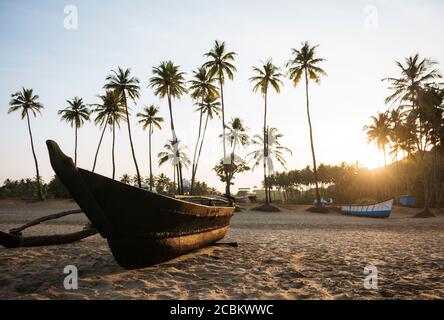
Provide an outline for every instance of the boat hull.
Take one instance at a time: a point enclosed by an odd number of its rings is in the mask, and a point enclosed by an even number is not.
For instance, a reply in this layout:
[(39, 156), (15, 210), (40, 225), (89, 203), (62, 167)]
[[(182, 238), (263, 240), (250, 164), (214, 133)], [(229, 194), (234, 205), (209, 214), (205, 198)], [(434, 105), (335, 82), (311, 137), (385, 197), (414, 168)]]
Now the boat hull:
[(77, 167), (73, 163), (72, 159), (64, 155), (56, 143), (52, 141), (47, 141), (51, 164), (57, 175), (97, 230), (107, 240), (112, 253), (118, 263), (122, 266), (128, 268), (136, 268), (143, 267), (166, 261), (188, 252), (198, 249), (223, 238), (227, 232), (230, 220), (234, 213), (235, 208), (230, 206), (223, 207), (203, 205), (180, 200), (133, 187)]
[(357, 216), (377, 218), (388, 218), (392, 212), (393, 199), (373, 204), (367, 205), (352, 205), (342, 206), (341, 209), (344, 214)]
[(139, 268), (153, 265), (170, 260), (179, 256), (201, 248), (221, 240), (226, 234), (228, 230), (228, 226), (204, 232), (160, 239), (121, 237), (112, 237), (108, 238), (108, 243), (113, 256), (120, 265), (127, 268)]

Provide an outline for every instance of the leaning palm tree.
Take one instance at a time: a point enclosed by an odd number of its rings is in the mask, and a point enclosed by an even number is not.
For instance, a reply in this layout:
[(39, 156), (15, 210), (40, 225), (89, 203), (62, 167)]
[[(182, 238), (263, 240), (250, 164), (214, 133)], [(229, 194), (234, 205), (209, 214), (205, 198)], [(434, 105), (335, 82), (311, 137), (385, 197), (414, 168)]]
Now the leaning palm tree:
[(191, 162), (185, 152), (185, 147), (180, 146), (180, 140), (171, 140), (164, 145), (164, 150), (158, 154), (158, 160), (159, 166), (163, 165), (164, 163), (169, 162), (173, 166), (174, 172), (174, 176), (175, 178), (177, 173), (177, 186), (178, 190), (181, 188), (180, 183), (181, 178), (180, 173), (182, 167), (187, 168)]
[(121, 95), (117, 92), (112, 90), (108, 90), (105, 95), (100, 95), (99, 98), (103, 101), (99, 104), (93, 104), (96, 108), (92, 111), (98, 114), (97, 115), (94, 121), (96, 125), (103, 127), (98, 146), (95, 155), (93, 167), (92, 171), (94, 172), (96, 166), (98, 155), (101, 145), (105, 131), (108, 125), (110, 124), (113, 138), (112, 141), (112, 154), (113, 172), (112, 177), (115, 178), (115, 129), (116, 125), (120, 128), (120, 121), (126, 121), (126, 113), (121, 101)]
[[(191, 92), (191, 97), (198, 103), (203, 103), (203, 100), (209, 95), (217, 97), (218, 93), (216, 86), (214, 84), (215, 78), (208, 73), (207, 68), (201, 67), (196, 70), (198, 71), (193, 71), (193, 78), (189, 81), (190, 85), (189, 89)], [(193, 194), (195, 180), (196, 170), (196, 160), (199, 143), (201, 138), (203, 119), (204, 114), (202, 110), (199, 110), (199, 120), (198, 133), (195, 146), (193, 155), (192, 170), (190, 193)]]
[[(172, 135), (172, 141), (178, 141), (178, 139), (175, 130), (172, 107), (172, 98), (180, 99), (183, 94), (187, 93), (187, 89), (185, 86), (184, 73), (179, 70), (180, 66), (176, 65), (171, 61), (164, 61), (157, 67), (152, 67), (152, 72), (154, 76), (149, 79), (149, 86), (155, 89), (155, 95), (161, 98), (167, 97), (170, 117), (170, 124)], [(179, 167), (179, 193), (183, 192), (182, 170)]]
[[(267, 135), (267, 102), (268, 90), (270, 86), (278, 93), (280, 93), (280, 88), (283, 82), (280, 80), (281, 74), (278, 67), (277, 67), (272, 63), (271, 58), (260, 67), (253, 67), (254, 76), (250, 78), (250, 82), (252, 82), (255, 84), (253, 89), (255, 92), (260, 91), (264, 98), (264, 124), (263, 128), (264, 154), (263, 164), (264, 174), (264, 179), (265, 189), (268, 190), (267, 177), (267, 152), (268, 148)], [(268, 193), (266, 191), (265, 204), (268, 205), (269, 203)]]
[(195, 170), (194, 175), (196, 175), (199, 162), (202, 150), (206, 135), (207, 127), (209, 120), (212, 120), (215, 116), (219, 116), (221, 109), (221, 104), (218, 100), (218, 95), (213, 95), (211, 94), (204, 98), (202, 103), (196, 103), (198, 111), (205, 115), (205, 121), (204, 125), (201, 139), (194, 169)]
[[(267, 162), (267, 169), (270, 174), (274, 172), (274, 161), (277, 161), (285, 170), (287, 166), (284, 153), (288, 153), (292, 156), (292, 151), (288, 148), (281, 145), (278, 140), (284, 136), (275, 128), (267, 128), (265, 140), (262, 135), (258, 134), (253, 136), (251, 143), (254, 145), (259, 147), (246, 155), (250, 157), (249, 161), (254, 161), (253, 169), (255, 168), (265, 161)], [(268, 198), (268, 192), (267, 185), (265, 185), (266, 181), (264, 180), (266, 198)], [(264, 145), (268, 146), (265, 150)]]
[[(234, 61), (236, 53), (234, 52), (227, 52), (225, 45), (225, 42), (220, 42), (216, 40), (213, 49), (204, 55), (210, 59), (203, 66), (208, 69), (210, 74), (217, 77), (219, 81), (219, 86), (221, 100), (222, 112), (222, 118), (223, 150), (224, 162), (227, 162), (226, 145), (225, 128), (226, 130), (225, 117), (225, 109), (223, 89), (223, 85), (226, 77), (231, 80), (233, 79), (236, 69), (232, 62)], [(226, 188), (227, 190), (230, 188)]]
[(137, 162), (134, 148), (132, 138), (128, 107), (127, 98), (128, 98), (134, 101), (139, 98), (140, 94), (139, 80), (135, 77), (131, 77), (131, 70), (118, 67), (117, 71), (111, 69), (111, 74), (107, 76), (106, 81), (109, 81), (105, 84), (104, 88), (108, 90), (113, 90), (120, 94), (121, 98), (122, 105), (124, 106), (126, 114), (127, 122), (128, 133), (132, 155), (136, 170), (137, 175), (137, 179), (139, 188), (142, 187), (140, 174)]
[(74, 162), (77, 166), (77, 160), (78, 130), (84, 123), (85, 121), (89, 121), (89, 117), (91, 112), (88, 108), (83, 102), (82, 98), (75, 97), (71, 100), (66, 100), (69, 106), (66, 108), (58, 111), (58, 114), (61, 115), (61, 120), (65, 121), (75, 128), (75, 160)]
[(313, 168), (316, 191), (317, 206), (321, 203), (318, 183), (316, 159), (313, 138), (313, 132), (310, 114), (309, 99), (309, 93), (308, 88), (309, 80), (312, 80), (319, 85), (321, 76), (325, 76), (327, 75), (325, 71), (317, 65), (321, 62), (325, 61), (325, 59), (316, 57), (316, 50), (319, 45), (312, 46), (307, 42), (305, 42), (300, 49), (292, 49), (292, 53), (293, 57), (288, 61), (286, 65), (288, 68), (288, 74), (294, 85), (297, 86), (300, 82), (303, 75), (305, 79), (306, 95), (306, 108), (309, 127), (310, 140), (313, 163)]
[(32, 133), (30, 123), (29, 114), (30, 112), (36, 117), (38, 113), (39, 115), (44, 107), (41, 103), (36, 100), (40, 99), (38, 95), (34, 95), (33, 89), (28, 89), (22, 88), (22, 91), (17, 92), (11, 95), (12, 99), (9, 103), (10, 107), (7, 113), (11, 113), (16, 111), (20, 111), (22, 119), (26, 118), (31, 143), (31, 147), (34, 159), (36, 171), (36, 176), (38, 196), (38, 200), (43, 200), (38, 163), (37, 158), (35, 152)]
[(152, 135), (155, 127), (161, 130), (161, 124), (164, 120), (163, 117), (158, 116), (159, 109), (153, 105), (148, 106), (144, 108), (143, 113), (137, 113), (137, 117), (141, 119), (138, 122), (142, 125), (144, 130), (148, 128), (149, 132), (149, 173), (150, 171), (149, 181), (150, 191), (154, 190), (153, 189), (153, 182), (154, 182), (152, 166), (152, 159), (151, 155), (152, 155), (151, 149), (152, 143), (151, 144), (152, 139)]
[(386, 168), (386, 148), (389, 143), (390, 135), (391, 135), (390, 118), (387, 113), (378, 113), (377, 117), (373, 116), (371, 118), (373, 124), (364, 126), (364, 129), (367, 135), (368, 141), (369, 143), (374, 142), (378, 148), (378, 149), (382, 151), (384, 156), (384, 165)]

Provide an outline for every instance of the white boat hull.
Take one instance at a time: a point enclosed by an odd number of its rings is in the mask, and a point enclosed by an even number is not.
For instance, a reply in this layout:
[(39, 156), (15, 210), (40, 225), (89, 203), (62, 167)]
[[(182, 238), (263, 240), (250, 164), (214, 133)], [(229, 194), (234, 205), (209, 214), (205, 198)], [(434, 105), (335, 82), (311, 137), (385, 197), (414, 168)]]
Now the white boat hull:
[(371, 217), (389, 217), (391, 213), (393, 204), (393, 199), (392, 199), (378, 203), (369, 205), (346, 205), (341, 207), (342, 212), (346, 214), (353, 215)]

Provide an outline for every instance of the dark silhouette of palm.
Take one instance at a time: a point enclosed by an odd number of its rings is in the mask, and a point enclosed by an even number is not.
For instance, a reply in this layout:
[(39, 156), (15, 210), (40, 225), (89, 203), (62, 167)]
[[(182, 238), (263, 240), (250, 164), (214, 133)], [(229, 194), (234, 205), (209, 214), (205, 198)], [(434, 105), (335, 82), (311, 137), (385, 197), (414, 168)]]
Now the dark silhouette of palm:
[[(226, 127), (225, 120), (225, 109), (223, 87), (224, 82), (226, 78), (232, 80), (234, 76), (236, 69), (232, 63), (235, 59), (236, 52), (227, 52), (225, 45), (225, 42), (220, 42), (216, 40), (213, 49), (204, 55), (206, 57), (210, 59), (202, 65), (209, 70), (210, 75), (217, 77), (219, 81), (219, 86), (221, 101), (222, 112), (223, 146), (223, 150), (224, 162), (228, 162), (226, 151), (226, 142), (225, 131)], [(227, 178), (226, 188), (226, 192), (229, 197), (230, 187)]]
[(378, 149), (382, 151), (384, 156), (384, 166), (387, 167), (386, 153), (386, 149), (389, 143), (390, 136), (391, 132), (389, 115), (386, 113), (378, 113), (377, 117), (373, 116), (371, 118), (373, 124), (364, 126), (364, 131), (366, 132), (369, 143), (374, 142), (378, 148)]
[(297, 86), (304, 75), (306, 88), (306, 106), (309, 128), (310, 140), (313, 162), (313, 169), (315, 181), (317, 205), (320, 205), (320, 197), (317, 173), (316, 157), (313, 139), (313, 132), (310, 114), (309, 97), (309, 80), (312, 80), (316, 83), (320, 83), (321, 76), (327, 76), (326, 72), (317, 65), (320, 63), (326, 60), (325, 59), (316, 57), (316, 52), (318, 45), (312, 46), (307, 42), (305, 42), (300, 49), (292, 49), (292, 53), (293, 57), (288, 61), (286, 65), (288, 68), (288, 74), (294, 85)]
[(94, 121), (96, 125), (103, 127), (98, 146), (95, 156), (93, 168), (93, 172), (94, 172), (96, 164), (99, 151), (105, 131), (108, 125), (111, 126), (112, 138), (112, 178), (115, 179), (115, 173), (116, 169), (115, 160), (115, 134), (116, 124), (120, 129), (120, 121), (126, 121), (126, 114), (125, 109), (122, 104), (122, 100), (120, 95), (117, 91), (108, 90), (105, 95), (98, 96), (102, 100), (102, 104), (95, 104), (96, 108), (93, 110), (97, 115)]
[(31, 144), (31, 147), (34, 159), (36, 171), (36, 175), (38, 198), (39, 200), (43, 200), (43, 196), (41, 188), (41, 185), (38, 162), (35, 152), (32, 133), (30, 122), (29, 113), (31, 112), (35, 117), (39, 114), (41, 114), (41, 110), (45, 107), (41, 103), (36, 100), (40, 99), (38, 95), (34, 95), (33, 89), (28, 89), (22, 88), (22, 91), (17, 92), (11, 95), (12, 99), (9, 103), (10, 107), (8, 113), (19, 111), (21, 112), (21, 117), (22, 119), (26, 118)]
[[(153, 77), (149, 78), (149, 87), (154, 88), (155, 90), (155, 95), (161, 98), (167, 97), (170, 117), (170, 124), (172, 135), (172, 141), (178, 141), (178, 139), (175, 130), (173, 113), (172, 108), (172, 98), (180, 99), (182, 95), (187, 93), (187, 89), (185, 85), (184, 73), (179, 70), (180, 66), (176, 65), (171, 61), (164, 61), (157, 67), (152, 68)], [(183, 185), (182, 172), (181, 168), (178, 168), (179, 172), (179, 193), (183, 194)]]
[(197, 110), (205, 116), (205, 121), (199, 148), (196, 159), (195, 170), (196, 174), (199, 162), (205, 139), (207, 130), (208, 122), (216, 116), (219, 116), (221, 109), (221, 104), (219, 101), (218, 95), (211, 95), (211, 94), (203, 99), (202, 103), (196, 103), (197, 107)]
[(71, 100), (66, 100), (69, 106), (66, 108), (58, 111), (58, 114), (61, 115), (61, 119), (69, 124), (75, 128), (75, 159), (74, 163), (77, 165), (77, 157), (78, 135), (78, 129), (83, 125), (85, 121), (89, 121), (91, 112), (87, 106), (83, 102), (82, 98), (75, 97)]
[[(268, 91), (270, 86), (278, 93), (280, 93), (280, 87), (282, 86), (281, 75), (279, 68), (274, 65), (270, 59), (264, 63), (263, 62), (261, 67), (253, 67), (254, 76), (250, 78), (250, 82), (254, 83), (254, 87), (253, 89), (255, 92), (260, 91), (264, 98), (264, 116), (263, 133), (263, 137), (264, 145), (263, 143), (264, 153), (263, 165), (264, 175), (264, 180), (265, 190), (268, 190), (267, 177), (267, 162), (268, 152), (267, 129), (267, 103)], [(265, 202), (268, 206), (269, 202), (268, 192), (265, 192)]]
[[(198, 71), (193, 71), (193, 78), (189, 81), (190, 85), (189, 89), (191, 92), (191, 97), (199, 103), (203, 103), (203, 100), (209, 95), (218, 97), (218, 92), (216, 86), (212, 83), (214, 83), (215, 79), (204, 67), (201, 67), (196, 70)], [(190, 193), (193, 194), (195, 181), (196, 171), (197, 164), (196, 163), (197, 155), (199, 144), (201, 137), (203, 121), (203, 114), (202, 110), (199, 110), (199, 120), (198, 133), (195, 146), (193, 155), (192, 168), (191, 182)]]
[(149, 133), (149, 172), (150, 176), (149, 183), (150, 191), (154, 190), (153, 189), (153, 182), (154, 182), (152, 166), (152, 136), (155, 126), (161, 131), (161, 124), (164, 120), (163, 117), (158, 117), (159, 108), (154, 106), (155, 105), (151, 105), (145, 107), (142, 113), (137, 113), (136, 116), (141, 120), (137, 121), (142, 125), (144, 130), (148, 129)]
[(135, 77), (131, 77), (131, 69), (123, 69), (119, 67), (117, 71), (111, 70), (111, 74), (107, 76), (106, 80), (107, 82), (104, 87), (107, 90), (114, 90), (119, 94), (126, 113), (128, 133), (133, 160), (135, 165), (139, 189), (141, 186), (141, 180), (132, 139), (131, 127), (130, 123), (128, 107), (127, 98), (128, 98), (134, 101), (139, 98), (140, 93), (139, 80)]

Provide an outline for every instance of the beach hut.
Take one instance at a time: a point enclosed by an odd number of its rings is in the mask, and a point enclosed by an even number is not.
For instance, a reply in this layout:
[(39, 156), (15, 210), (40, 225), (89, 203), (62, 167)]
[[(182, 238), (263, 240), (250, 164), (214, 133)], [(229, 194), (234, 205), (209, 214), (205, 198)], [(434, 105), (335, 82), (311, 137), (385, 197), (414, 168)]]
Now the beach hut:
[(409, 195), (402, 195), (401, 197), (400, 195), (398, 200), (400, 205), (403, 206), (408, 206), (410, 207), (415, 206), (416, 202), (413, 196)]

